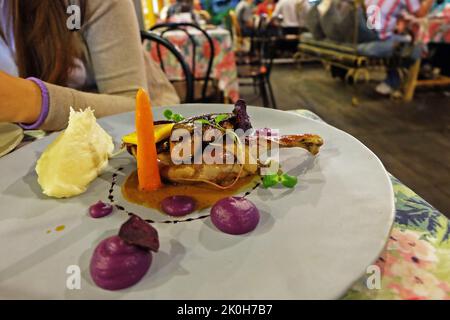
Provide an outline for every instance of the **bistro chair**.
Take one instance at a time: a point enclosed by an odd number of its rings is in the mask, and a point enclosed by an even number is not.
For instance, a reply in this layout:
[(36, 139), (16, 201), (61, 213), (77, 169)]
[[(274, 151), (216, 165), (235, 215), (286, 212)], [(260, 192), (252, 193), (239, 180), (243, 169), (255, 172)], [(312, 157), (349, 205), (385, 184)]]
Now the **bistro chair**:
[[(258, 88), (263, 102), (263, 106), (277, 109), (277, 105), (273, 91), (272, 85), (270, 79), (274, 57), (278, 41), (278, 37), (274, 36), (269, 21), (265, 19), (260, 22), (256, 32), (257, 36), (255, 44), (255, 55), (259, 58), (246, 64), (238, 65), (238, 78), (241, 80), (253, 80), (250, 85), (254, 86), (255, 90)], [(245, 85), (248, 83), (241, 83), (241, 85)]]
[(236, 51), (241, 50), (243, 46), (244, 42), (242, 35), (241, 29), (237, 18), (236, 13), (233, 9), (229, 11), (229, 16), (231, 29), (230, 29), (233, 39), (234, 47)]
[[(194, 102), (194, 79), (190, 69), (188, 65), (179, 51), (166, 39), (153, 32), (141, 31), (141, 37), (142, 41), (146, 40), (153, 43), (157, 45), (159, 56), (161, 52), (159, 48), (163, 47), (174, 56), (180, 65), (183, 71), (184, 76), (184, 80), (183, 82), (184, 86), (184, 90), (183, 95), (180, 95), (180, 98), (184, 96), (183, 103), (190, 103)], [(164, 64), (162, 59), (160, 59), (160, 63), (161, 69), (165, 72)]]
[(259, 62), (260, 58), (258, 55), (259, 51), (257, 50), (258, 32), (260, 28), (261, 23), (263, 19), (261, 19), (258, 21), (253, 20), (254, 24), (255, 33), (249, 37), (243, 37), (239, 23), (236, 14), (234, 10), (229, 10), (228, 17), (230, 21), (230, 31), (233, 39), (235, 56), (236, 56), (236, 65), (254, 64)]
[[(156, 32), (158, 31), (163, 38), (166, 37), (169, 31), (179, 31), (184, 33), (188, 37), (188, 41), (192, 50), (192, 59), (190, 68), (194, 81), (194, 102), (218, 102), (222, 100), (217, 98), (222, 95), (219, 92), (218, 86), (212, 78), (212, 71), (215, 54), (215, 48), (213, 40), (208, 33), (197, 25), (192, 23), (186, 23), (162, 23), (154, 25), (150, 30)], [(210, 51), (210, 56), (208, 60), (206, 71), (199, 77), (197, 71), (198, 67), (197, 54), (198, 50), (202, 50), (197, 42), (193, 33), (188, 31), (193, 29), (197, 30), (206, 40), (206, 42)], [(181, 92), (184, 87), (183, 82), (174, 82), (175, 89)]]

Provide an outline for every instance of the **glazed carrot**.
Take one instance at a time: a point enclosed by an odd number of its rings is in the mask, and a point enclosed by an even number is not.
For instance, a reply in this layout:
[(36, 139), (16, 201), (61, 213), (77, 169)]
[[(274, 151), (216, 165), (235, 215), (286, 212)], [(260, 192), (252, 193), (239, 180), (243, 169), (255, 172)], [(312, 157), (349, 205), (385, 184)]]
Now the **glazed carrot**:
[(150, 99), (147, 93), (143, 89), (139, 89), (136, 99), (136, 118), (137, 146), (137, 161), (139, 185), (139, 189), (146, 191), (153, 191), (161, 187), (161, 180), (158, 166), (156, 145), (155, 141), (153, 117)]

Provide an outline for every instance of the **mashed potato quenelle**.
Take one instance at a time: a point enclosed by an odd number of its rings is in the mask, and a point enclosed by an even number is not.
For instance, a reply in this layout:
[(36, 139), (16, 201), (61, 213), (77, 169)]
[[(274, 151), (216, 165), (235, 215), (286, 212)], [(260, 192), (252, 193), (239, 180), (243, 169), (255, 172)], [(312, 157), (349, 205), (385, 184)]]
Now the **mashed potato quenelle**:
[(97, 178), (101, 171), (107, 166), (109, 157), (113, 154), (114, 146), (112, 139), (97, 122), (92, 110), (89, 108), (85, 110), (77, 112), (71, 109), (68, 127), (50, 144), (37, 162), (36, 170), (38, 177), (38, 181), (45, 195), (57, 198), (66, 198), (76, 196), (86, 191), (87, 187), (93, 180)]

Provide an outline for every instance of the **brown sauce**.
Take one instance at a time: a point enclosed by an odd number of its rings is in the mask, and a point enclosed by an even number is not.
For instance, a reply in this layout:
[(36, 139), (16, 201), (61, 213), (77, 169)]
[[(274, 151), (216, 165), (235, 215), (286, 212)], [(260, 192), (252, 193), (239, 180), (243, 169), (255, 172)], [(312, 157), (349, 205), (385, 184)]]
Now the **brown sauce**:
[(165, 198), (177, 195), (188, 196), (195, 199), (197, 205), (196, 209), (200, 210), (211, 207), (221, 199), (251, 190), (259, 182), (259, 176), (249, 176), (241, 179), (231, 188), (225, 190), (221, 190), (211, 185), (203, 183), (193, 184), (166, 184), (160, 189), (151, 192), (139, 190), (137, 172), (133, 172), (126, 180), (121, 189), (123, 195), (127, 201), (150, 208), (156, 209), (161, 211), (160, 204)]

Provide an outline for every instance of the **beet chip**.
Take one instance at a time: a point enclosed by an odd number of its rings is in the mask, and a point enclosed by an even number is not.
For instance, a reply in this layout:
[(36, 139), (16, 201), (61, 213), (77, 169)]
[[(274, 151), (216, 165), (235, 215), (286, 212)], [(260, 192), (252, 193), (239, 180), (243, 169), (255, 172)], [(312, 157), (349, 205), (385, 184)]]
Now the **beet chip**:
[(252, 128), (252, 124), (251, 124), (249, 116), (247, 113), (247, 106), (244, 100), (238, 100), (235, 105), (235, 108), (233, 112), (236, 116), (237, 119), (236, 124), (236, 128), (234, 129), (241, 129), (244, 131), (246, 131)]
[(151, 251), (158, 252), (159, 248), (159, 242), (158, 233), (156, 229), (148, 223), (139, 217), (133, 214), (130, 219), (121, 226), (119, 233), (119, 237), (126, 242), (130, 244), (138, 246)]

